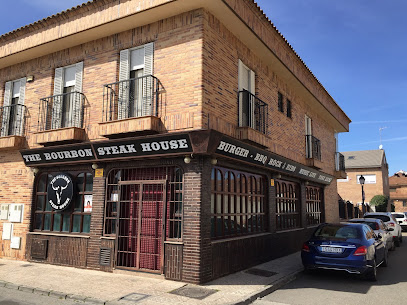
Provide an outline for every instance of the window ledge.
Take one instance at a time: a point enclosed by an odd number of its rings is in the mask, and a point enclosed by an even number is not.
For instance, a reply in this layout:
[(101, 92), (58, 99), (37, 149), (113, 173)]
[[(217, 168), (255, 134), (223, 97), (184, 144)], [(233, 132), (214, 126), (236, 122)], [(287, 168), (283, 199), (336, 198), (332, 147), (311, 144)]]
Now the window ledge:
[(265, 148), (269, 146), (269, 139), (266, 134), (264, 134), (250, 127), (239, 127), (236, 129), (237, 133), (237, 137), (238, 139), (248, 143), (253, 144), (262, 148)]
[(25, 138), (24, 136), (7, 136), (3, 137), (0, 137), (0, 150), (18, 150), (24, 148), (26, 143)]
[(55, 145), (61, 143), (73, 143), (82, 142), (86, 140), (86, 133), (83, 128), (73, 127), (64, 128), (49, 130), (34, 133), (35, 143), (37, 143), (45, 146), (50, 145)]
[(81, 238), (89, 239), (91, 237), (88, 235), (82, 235), (66, 234), (62, 233), (40, 232), (29, 232), (26, 234), (33, 235), (38, 235), (53, 236), (64, 237)]
[(224, 239), (216, 240), (211, 241), (211, 244), (217, 244), (232, 241), (245, 239), (259, 237), (270, 235), (272, 234), (268, 232), (264, 233), (261, 233), (257, 234), (247, 235), (235, 237), (228, 238)]
[(281, 233), (285, 233), (299, 231), (307, 229), (303, 227), (300, 228), (288, 229), (284, 230), (276, 231), (277, 234)]

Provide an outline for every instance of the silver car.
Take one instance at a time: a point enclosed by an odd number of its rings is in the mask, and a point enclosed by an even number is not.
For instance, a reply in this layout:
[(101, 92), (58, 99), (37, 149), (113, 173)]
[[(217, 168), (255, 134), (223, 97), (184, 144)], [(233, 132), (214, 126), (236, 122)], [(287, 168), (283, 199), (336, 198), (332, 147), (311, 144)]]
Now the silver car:
[(348, 222), (358, 223), (362, 223), (366, 224), (373, 229), (376, 235), (381, 238), (381, 239), (386, 246), (386, 248), (392, 251), (395, 250), (395, 245), (392, 233), (391, 232), (395, 230), (392, 228), (387, 227), (385, 223), (382, 220), (373, 218), (356, 218), (348, 220)]
[(403, 239), (402, 238), (402, 231), (401, 227), (398, 222), (394, 216), (391, 212), (368, 212), (370, 213), (365, 213), (363, 217), (366, 218), (372, 219), (372, 218), (376, 219), (380, 219), (385, 223), (388, 228), (393, 228), (394, 230), (390, 232), (393, 236), (393, 239), (396, 246), (397, 247), (401, 245)]

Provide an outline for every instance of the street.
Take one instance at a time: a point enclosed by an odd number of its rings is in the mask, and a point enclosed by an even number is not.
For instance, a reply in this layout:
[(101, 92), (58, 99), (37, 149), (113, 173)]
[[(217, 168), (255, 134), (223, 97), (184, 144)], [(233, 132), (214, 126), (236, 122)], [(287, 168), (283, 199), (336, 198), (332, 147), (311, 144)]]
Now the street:
[(403, 304), (407, 304), (407, 233), (403, 233), (403, 242), (400, 247), (396, 248), (396, 251), (390, 252), (388, 267), (380, 267), (378, 271), (378, 282), (373, 282), (365, 281), (355, 276), (345, 273), (326, 271), (317, 272), (313, 274), (306, 274), (302, 273), (297, 279), (278, 290), (253, 303), (257, 305), (264, 305), (276, 303), (295, 305), (320, 305), (370, 304), (384, 305)]
[(0, 305), (57, 305), (61, 304), (66, 305), (71, 305), (78, 304), (78, 302), (71, 300), (59, 299), (56, 297), (52, 297), (44, 295), (39, 294), (35, 294), (31, 292), (17, 290), (15, 289), (11, 289), (3, 287), (0, 287)]

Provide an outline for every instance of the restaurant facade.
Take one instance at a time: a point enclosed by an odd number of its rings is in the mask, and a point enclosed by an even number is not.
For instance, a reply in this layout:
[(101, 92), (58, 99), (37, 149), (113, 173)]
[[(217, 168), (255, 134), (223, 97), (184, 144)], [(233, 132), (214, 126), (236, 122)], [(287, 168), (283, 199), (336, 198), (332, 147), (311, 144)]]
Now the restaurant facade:
[[(336, 198), (336, 178), (345, 175), (336, 149), (338, 133), (348, 131), (349, 119), (253, 1), (123, 1), (95, 0), (51, 17), (52, 22), (44, 20), (0, 37), (0, 45), (8, 48), (0, 57), (1, 110), (0, 169), (2, 244), (1, 257), (107, 271), (123, 270), (152, 272), (169, 279), (195, 283), (202, 283), (296, 251), (319, 223), (339, 220)], [(96, 11), (101, 16), (96, 21), (93, 16)], [(121, 13), (113, 18), (112, 11)]]

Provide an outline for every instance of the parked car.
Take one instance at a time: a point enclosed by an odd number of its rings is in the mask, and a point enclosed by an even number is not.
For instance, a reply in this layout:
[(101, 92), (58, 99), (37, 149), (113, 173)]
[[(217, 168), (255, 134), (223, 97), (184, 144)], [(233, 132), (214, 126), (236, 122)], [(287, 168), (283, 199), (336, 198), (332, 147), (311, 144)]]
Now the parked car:
[(373, 218), (380, 219), (390, 228), (394, 228), (394, 231), (391, 231), (396, 246), (399, 247), (402, 242), (402, 230), (398, 222), (391, 212), (369, 212), (371, 213), (366, 213), (364, 214), (364, 218)]
[(374, 218), (356, 218), (348, 220), (348, 222), (357, 223), (364, 223), (372, 228), (377, 236), (382, 239), (388, 250), (395, 250), (395, 245), (391, 231), (394, 231), (394, 228), (388, 228), (384, 222), (382, 220)]
[(327, 223), (319, 226), (309, 240), (303, 244), (301, 256), (305, 271), (320, 269), (328, 269), (348, 272), (354, 274), (361, 274), (367, 279), (375, 281), (377, 278), (377, 268), (379, 265), (388, 266), (388, 251), (383, 242), (368, 225), (356, 223)]
[(399, 212), (392, 212), (392, 213), (398, 222), (404, 232), (405, 231), (407, 230), (407, 215), (405, 213)]

